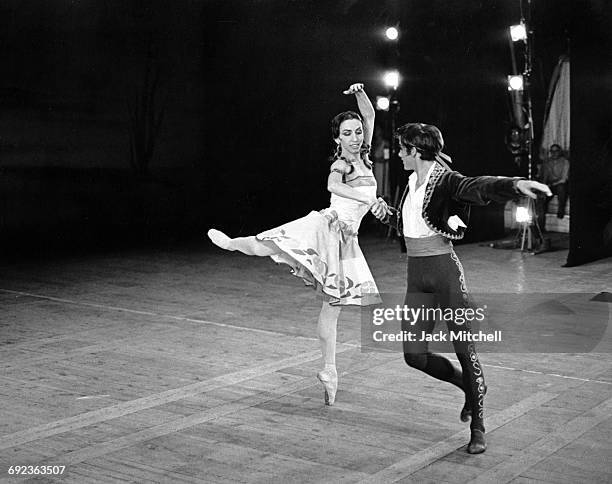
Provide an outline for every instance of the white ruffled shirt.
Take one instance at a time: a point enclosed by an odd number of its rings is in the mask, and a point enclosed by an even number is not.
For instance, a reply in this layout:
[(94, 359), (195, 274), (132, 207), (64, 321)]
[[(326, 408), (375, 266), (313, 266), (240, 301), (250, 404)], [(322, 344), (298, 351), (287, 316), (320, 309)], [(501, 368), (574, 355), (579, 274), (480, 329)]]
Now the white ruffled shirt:
[(426, 175), (424, 182), (415, 190), (418, 177), (415, 170), (409, 177), (408, 182), (409, 187), (408, 192), (402, 208), (403, 232), (404, 236), (412, 238), (420, 238), (433, 236), (437, 234), (427, 226), (422, 216), (422, 212), (426, 187), (430, 177), (436, 164), (433, 162)]

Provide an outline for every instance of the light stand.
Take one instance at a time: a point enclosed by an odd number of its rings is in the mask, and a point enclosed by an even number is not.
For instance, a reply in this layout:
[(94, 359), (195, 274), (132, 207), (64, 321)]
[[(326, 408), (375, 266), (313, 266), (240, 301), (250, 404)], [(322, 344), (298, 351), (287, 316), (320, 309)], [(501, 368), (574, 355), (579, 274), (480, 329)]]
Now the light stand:
[[(397, 154), (395, 135), (397, 118), (400, 108), (400, 104), (396, 94), (396, 90), (394, 87), (390, 93), (389, 97), (390, 101), (389, 110), (390, 142), (389, 149), (390, 149), (389, 166), (389, 170), (391, 194), (393, 198), (391, 202), (394, 207), (400, 206), (399, 205), (401, 195), (400, 186), (398, 182), (398, 176), (399, 168), (396, 162)], [(388, 240), (396, 229), (389, 227), (387, 234), (387, 238)], [(403, 248), (403, 239), (400, 234), (397, 235), (400, 236), (400, 244)]]
[[(534, 252), (540, 252), (543, 247), (544, 239), (539, 226), (535, 204), (535, 202), (531, 197), (526, 197), (525, 205), (517, 207), (517, 220), (520, 224), (520, 228), (517, 234), (515, 246), (520, 247), (521, 251)], [(519, 210), (527, 215), (523, 219), (519, 219)]]
[[(519, 246), (519, 240), (521, 251), (538, 252), (544, 247), (544, 238), (538, 222), (537, 209), (534, 199), (528, 197), (524, 207), (517, 207), (517, 220), (521, 225), (517, 235), (516, 245)], [(523, 41), (525, 46), (524, 50), (523, 93), (523, 97), (527, 118), (528, 135), (526, 138), (526, 145), (528, 173), (528, 179), (531, 180), (533, 175), (533, 163), (534, 127), (533, 122), (531, 96), (532, 52), (531, 39), (533, 35), (533, 30), (526, 29), (525, 35)], [(519, 209), (521, 208), (526, 211), (525, 216), (519, 219)], [(521, 18), (521, 25), (526, 25), (525, 20)], [(529, 0), (529, 15), (531, 4)]]
[[(389, 190), (390, 202), (394, 206), (398, 206), (400, 200), (399, 167), (396, 161), (398, 152), (396, 147), (395, 136), (397, 117), (400, 108), (400, 104), (397, 95), (397, 91), (401, 79), (399, 71), (394, 69), (386, 72), (383, 77), (384, 83), (388, 89), (389, 107), (389, 116), (388, 120), (390, 129), (389, 138)], [(392, 54), (393, 60), (390, 64), (396, 66), (400, 64), (400, 49), (399, 38), (401, 34), (398, 23), (394, 26), (389, 26), (385, 31), (385, 37), (394, 47)], [(401, 234), (397, 234), (402, 252), (405, 252), (405, 243)], [(391, 237), (395, 229), (389, 227), (387, 231), (387, 240)]]
[[(396, 159), (397, 154), (395, 138), (396, 125), (397, 121), (397, 116), (399, 112), (400, 108), (400, 104), (397, 98), (395, 88), (390, 95), (390, 105), (389, 109), (390, 119), (390, 163), (394, 163)], [(399, 203), (399, 200), (395, 200), (394, 203)]]

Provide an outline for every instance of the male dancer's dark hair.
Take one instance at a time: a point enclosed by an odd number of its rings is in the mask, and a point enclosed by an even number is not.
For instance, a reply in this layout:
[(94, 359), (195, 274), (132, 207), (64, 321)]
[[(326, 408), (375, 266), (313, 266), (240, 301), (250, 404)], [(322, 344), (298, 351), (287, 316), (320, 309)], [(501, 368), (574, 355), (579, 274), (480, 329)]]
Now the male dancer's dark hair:
[(401, 144), (407, 147), (415, 147), (421, 154), (421, 158), (426, 161), (434, 161), (436, 157), (442, 150), (444, 146), (444, 140), (441, 132), (436, 126), (420, 123), (408, 123), (397, 129), (396, 134)]

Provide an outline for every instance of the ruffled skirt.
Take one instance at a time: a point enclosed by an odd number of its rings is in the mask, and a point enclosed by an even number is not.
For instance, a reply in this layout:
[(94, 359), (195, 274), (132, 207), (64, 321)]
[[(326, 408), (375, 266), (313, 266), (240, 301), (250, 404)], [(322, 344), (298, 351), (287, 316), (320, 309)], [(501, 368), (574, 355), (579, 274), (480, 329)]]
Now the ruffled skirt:
[(333, 210), (327, 209), (320, 212), (313, 211), (304, 217), (263, 232), (256, 236), (258, 240), (273, 242), (282, 252), (271, 257), (275, 262), (287, 264), (292, 268), (292, 273), (303, 280), (307, 286), (311, 286), (329, 297), (331, 305), (352, 305), (363, 306), (381, 303), (378, 289), (358, 243), (357, 234), (350, 225), (338, 219), (338, 214)]

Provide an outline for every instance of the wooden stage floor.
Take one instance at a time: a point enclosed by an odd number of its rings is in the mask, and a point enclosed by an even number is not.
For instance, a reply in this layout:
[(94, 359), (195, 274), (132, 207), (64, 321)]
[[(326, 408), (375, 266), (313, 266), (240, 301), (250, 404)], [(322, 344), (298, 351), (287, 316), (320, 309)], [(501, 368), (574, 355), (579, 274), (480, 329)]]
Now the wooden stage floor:
[[(340, 389), (335, 407), (326, 407), (315, 373), (320, 365), (315, 329), (320, 301), (285, 269), (268, 260), (221, 252), (203, 242), (201, 246), (128, 251), (3, 264), (0, 273), (0, 298), (3, 307), (0, 328), (2, 371), (0, 375), (0, 482), (262, 482), (276, 482), (561, 483), (612, 482), (612, 361), (610, 327), (597, 353), (480, 354), (490, 390), (486, 398), (487, 452), (473, 457), (464, 451), (469, 431), (457, 418), (462, 400), (457, 390), (407, 367), (400, 354), (360, 351), (360, 310), (343, 309), (339, 327), (339, 355)], [(612, 291), (612, 263), (609, 259), (574, 268), (562, 268), (567, 251), (556, 251), (535, 256), (474, 245), (457, 246), (472, 292), (544, 293), (549, 292), (599, 293)], [(404, 258), (395, 244), (371, 236), (362, 238), (362, 246), (382, 291), (402, 291), (405, 283)], [(47, 466), (66, 466), (62, 476), (9, 475), (9, 466)], [(612, 308), (609, 302), (590, 302)]]

